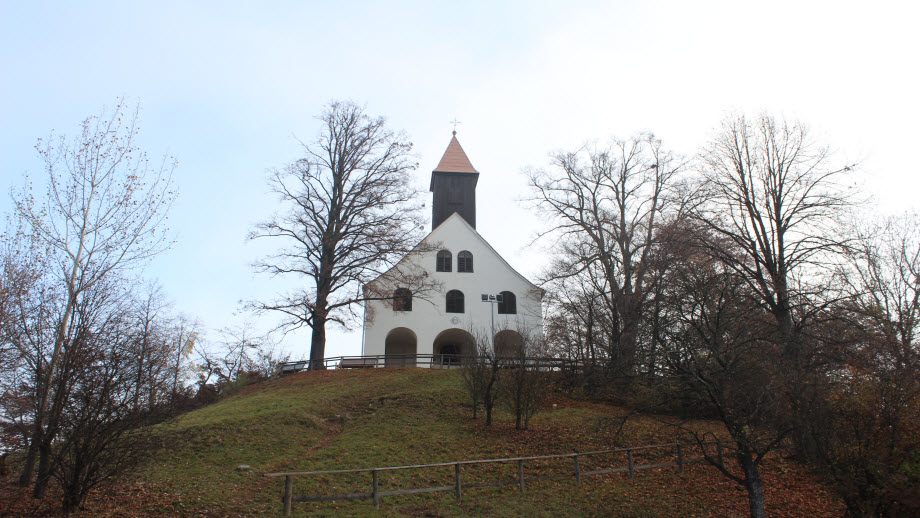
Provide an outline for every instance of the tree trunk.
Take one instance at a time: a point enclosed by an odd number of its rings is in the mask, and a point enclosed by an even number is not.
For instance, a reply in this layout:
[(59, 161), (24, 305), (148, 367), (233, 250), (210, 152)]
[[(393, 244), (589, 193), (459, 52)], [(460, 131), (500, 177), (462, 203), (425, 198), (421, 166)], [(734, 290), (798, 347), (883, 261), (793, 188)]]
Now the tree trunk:
[(21, 475), (18, 482), (19, 487), (28, 487), (31, 483), (38, 451), (38, 443), (40, 442), (43, 428), (40, 423), (40, 419), (36, 418), (35, 429), (32, 435)]
[(51, 477), (51, 462), (52, 446), (49, 440), (43, 440), (38, 449), (39, 456), (38, 461), (38, 470), (32, 497), (38, 499), (43, 498)]
[(71, 479), (64, 485), (63, 490), (62, 508), (66, 516), (70, 516), (78, 513), (82, 499), (81, 489), (79, 486), (79, 480), (82, 473), (82, 464), (78, 460), (75, 467), (74, 465)]
[(55, 411), (60, 411), (60, 406), (56, 410), (52, 408), (49, 415), (49, 398), (51, 387), (60, 359), (72, 313), (76, 305), (76, 293), (74, 289), (74, 279), (78, 271), (78, 261), (82, 252), (82, 235), (78, 252), (70, 277), (67, 281), (68, 287), (68, 298), (62, 319), (55, 334), (55, 343), (50, 363), (46, 373), (44, 373), (45, 379), (41, 379), (43, 374), (40, 369), (37, 374), (39, 391), (36, 418), (36, 431), (29, 449), (24, 470), (19, 482), (24, 487), (28, 485), (31, 479), (36, 453), (39, 457), (39, 479), (36, 484), (33, 494), (44, 493), (44, 484), (41, 479), (43, 474), (42, 469), (43, 464), (47, 467), (48, 462), (42, 445), (53, 440), (53, 435), (50, 425), (46, 431), (44, 420), (55, 420)]
[(745, 475), (745, 485), (748, 492), (750, 514), (751, 518), (765, 518), (765, 505), (763, 491), (763, 482), (759, 474), (759, 470), (750, 453), (739, 454), (739, 462)]
[(791, 312), (788, 308), (788, 303), (784, 303), (780, 310), (776, 314), (782, 345), (788, 391), (790, 398), (792, 415), (793, 437), (797, 454), (800, 460), (811, 462), (817, 461), (817, 452), (814, 438), (809, 428), (811, 415), (809, 387), (808, 372), (803, 349), (802, 338), (795, 328)]
[(486, 426), (491, 426), (492, 422), (492, 412), (494, 404), (494, 398), (492, 394), (493, 388), (493, 382), (494, 381), (490, 380), (486, 388), (484, 395), (484, 400), (483, 402), (486, 414)]
[(51, 461), (53, 444), (57, 437), (61, 421), (61, 417), (66, 404), (66, 399), (69, 395), (67, 378), (71, 375), (66, 373), (58, 379), (46, 425), (42, 432), (41, 440), (38, 444), (38, 470), (33, 492), (33, 498), (43, 498), (52, 474), (52, 465)]
[(145, 323), (145, 328), (143, 332), (143, 335), (140, 354), (138, 355), (137, 370), (137, 375), (136, 375), (133, 400), (133, 409), (136, 413), (139, 411), (140, 401), (140, 392), (143, 385), (144, 377), (144, 369), (145, 361), (148, 350), (148, 337), (149, 331), (147, 323)]
[(324, 361), (326, 335), (325, 337), (325, 326), (326, 320), (325, 316), (318, 313), (314, 313), (313, 320), (312, 334), (310, 356), (310, 370), (325, 370), (326, 368)]
[(484, 399), (483, 403), (485, 407), (486, 415), (486, 426), (491, 426), (492, 422), (492, 412), (496, 398), (495, 393), (496, 389), (495, 384), (497, 376), (497, 360), (494, 356), (490, 358), (491, 365), (488, 367), (491, 369), (490, 378), (487, 384), (484, 394)]
[(74, 497), (71, 497), (70, 494), (65, 492), (62, 504), (62, 509), (66, 517), (67, 516), (71, 516), (79, 512), (79, 502), (74, 501)]

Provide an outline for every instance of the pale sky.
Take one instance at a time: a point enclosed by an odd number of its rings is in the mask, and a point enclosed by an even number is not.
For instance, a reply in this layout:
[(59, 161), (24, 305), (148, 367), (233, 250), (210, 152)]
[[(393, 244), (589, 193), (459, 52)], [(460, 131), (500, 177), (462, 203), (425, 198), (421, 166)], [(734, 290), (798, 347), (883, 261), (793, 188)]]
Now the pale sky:
[[(543, 248), (527, 246), (541, 223), (518, 201), (528, 195), (522, 169), (546, 166), (549, 153), (649, 129), (677, 152), (693, 156), (727, 112), (768, 113), (805, 122), (819, 140), (836, 149), (839, 162), (860, 160), (866, 188), (883, 214), (917, 210), (920, 167), (909, 152), (920, 139), (919, 3), (911, 2), (684, 2), (485, 2), (227, 2), (26, 2), (0, 0), (0, 175), (0, 212), (10, 211), (8, 189), (22, 184), (23, 174), (43, 175), (34, 142), (50, 132), (74, 134), (80, 121), (122, 96), (142, 105), (140, 145), (154, 158), (168, 153), (178, 159), (175, 181), (181, 196), (169, 216), (177, 244), (149, 265), (144, 274), (160, 281), (177, 309), (199, 317), (215, 339), (219, 328), (243, 321), (238, 301), (270, 297), (278, 287), (249, 266), (270, 244), (247, 243), (249, 229), (277, 209), (266, 185), (266, 169), (282, 167), (300, 156), (298, 139), (311, 142), (320, 130), (315, 117), (331, 99), (349, 99), (366, 104), (369, 114), (386, 116), (392, 128), (404, 130), (415, 144), (420, 166), (415, 175), (422, 189), (449, 142), (452, 118), (459, 119), (458, 138), (479, 172), (477, 219), (479, 233), (520, 272), (533, 279), (547, 260)], [(360, 322), (355, 333), (331, 332), (326, 355), (360, 354)], [(284, 346), (297, 357), (309, 353), (308, 334), (288, 336)]]

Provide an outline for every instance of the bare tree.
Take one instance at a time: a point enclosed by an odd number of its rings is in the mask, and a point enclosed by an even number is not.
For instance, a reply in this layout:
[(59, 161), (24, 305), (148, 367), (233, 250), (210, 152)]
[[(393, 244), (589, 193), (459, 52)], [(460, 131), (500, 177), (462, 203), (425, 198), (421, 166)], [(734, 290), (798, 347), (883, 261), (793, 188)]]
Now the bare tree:
[(486, 415), (486, 426), (492, 426), (492, 413), (498, 399), (499, 393), (498, 384), (501, 376), (502, 360), (495, 354), (491, 337), (489, 333), (481, 330), (470, 330), (474, 338), (474, 350), (468, 354), (461, 357), (462, 370), (461, 372), (467, 392), (470, 397), (473, 411), (472, 418), (477, 419), (480, 405), (484, 408)]
[(672, 210), (669, 193), (682, 166), (680, 160), (662, 148), (661, 142), (651, 135), (642, 135), (629, 141), (613, 141), (608, 147), (555, 154), (550, 170), (531, 172), (530, 179), (534, 201), (553, 221), (553, 227), (542, 235), (557, 237), (561, 251), (546, 280), (551, 281), (568, 277), (579, 277), (578, 282), (589, 284), (591, 296), (597, 296), (609, 323), (602, 330), (609, 348), (606, 353), (611, 370), (617, 374), (631, 373), (636, 365), (636, 350), (642, 312), (649, 294), (650, 257), (656, 244), (658, 228)]
[(62, 488), (62, 509), (68, 514), (77, 512), (88, 494), (102, 485), (126, 474), (155, 453), (157, 445), (148, 433), (131, 433), (144, 425), (156, 423), (155, 414), (150, 412), (134, 413), (131, 409), (132, 401), (124, 386), (129, 380), (122, 376), (122, 371), (132, 359), (112, 350), (97, 348), (85, 351), (88, 355), (82, 358), (81, 368), (75, 375), (80, 379), (73, 391), (62, 423), (60, 436), (52, 453), (52, 474)]
[[(137, 393), (150, 394), (161, 388), (163, 376), (138, 377), (138, 343), (141, 333), (133, 310), (139, 306), (127, 291), (119, 289), (123, 280), (109, 278), (95, 284), (83, 292), (73, 314), (73, 336), (66, 341), (56, 377), (50, 425), (54, 427), (55, 443), (49, 454), (50, 475), (60, 483), (63, 496), (62, 507), (66, 514), (75, 513), (89, 492), (115, 477), (122, 475), (153, 453), (153, 445), (147, 435), (129, 432), (142, 426), (155, 423), (170, 413), (169, 399), (137, 398)], [(151, 370), (151, 364), (158, 363), (152, 370), (164, 371), (171, 357), (167, 355), (149, 355), (141, 366), (145, 372)], [(147, 336), (148, 346), (152, 347), (155, 336)]]
[(920, 325), (920, 218), (914, 213), (861, 225), (849, 249), (848, 260), (839, 277), (844, 282), (850, 297), (835, 308), (839, 317), (833, 330), (842, 346), (837, 368), (822, 387), (820, 412), (813, 415), (808, 424), (818, 450), (817, 465), (826, 473), (845, 502), (850, 516), (904, 516), (917, 514), (920, 508), (920, 474), (907, 467), (920, 449), (920, 347), (917, 336)]
[(792, 124), (763, 115), (752, 121), (742, 116), (725, 119), (721, 129), (701, 155), (703, 201), (692, 214), (695, 222), (704, 228), (712, 239), (704, 243), (709, 253), (738, 274), (750, 288), (752, 295), (773, 317), (784, 366), (782, 370), (796, 422), (796, 442), (801, 455), (809, 459), (815, 454), (807, 430), (809, 406), (814, 399), (808, 392), (813, 385), (807, 378), (816, 379), (824, 369), (813, 363), (821, 358), (815, 354), (814, 342), (806, 339), (808, 328), (835, 298), (829, 290), (836, 254), (843, 251), (847, 242), (841, 227), (844, 214), (854, 202), (852, 192), (841, 184), (852, 166), (831, 166), (828, 149), (814, 144), (803, 124)]
[[(766, 114), (752, 121), (742, 116), (725, 119), (720, 131), (701, 155), (704, 201), (692, 215), (715, 239), (709, 245), (709, 250), (744, 279), (758, 299), (773, 316), (783, 337), (786, 356), (795, 361), (800, 349), (797, 337), (803, 325), (821, 309), (820, 305), (810, 304), (823, 289), (821, 273), (833, 265), (828, 254), (841, 252), (846, 244), (841, 225), (844, 213), (853, 203), (852, 192), (840, 183), (853, 166), (831, 167), (828, 149), (813, 143), (804, 124), (778, 121)], [(724, 251), (720, 244), (724, 239), (732, 244), (732, 251)]]
[(915, 468), (920, 445), (920, 358), (915, 354), (905, 356), (900, 344), (886, 339), (887, 333), (880, 329), (869, 329), (868, 335), (843, 328), (844, 333), (860, 335), (857, 347), (851, 349), (831, 382), (822, 387), (820, 411), (813, 412), (807, 424), (816, 446), (817, 455), (814, 463), (829, 480), (845, 503), (850, 516), (878, 517), (915, 516), (920, 512), (920, 475)]
[(134, 411), (139, 412), (141, 408), (156, 406), (169, 392), (168, 384), (170, 380), (169, 368), (173, 353), (173, 342), (167, 338), (169, 322), (165, 314), (170, 307), (163, 295), (162, 290), (158, 285), (152, 283), (146, 286), (142, 297), (138, 297), (129, 314), (133, 321), (134, 331), (130, 343), (135, 364), (133, 370), (135, 378), (133, 400)]
[(220, 330), (219, 350), (218, 354), (222, 368), (221, 375), (228, 380), (234, 380), (238, 378), (245, 372), (252, 369), (254, 363), (253, 359), (260, 347), (264, 338), (253, 332), (251, 324), (245, 323)]
[(313, 145), (304, 145), (305, 157), (283, 169), (272, 171), (270, 183), (285, 209), (257, 226), (250, 238), (276, 238), (285, 245), (279, 251), (255, 264), (257, 270), (277, 276), (291, 277), (310, 286), (295, 289), (273, 301), (256, 303), (257, 309), (280, 312), (283, 316), (282, 327), (289, 330), (305, 326), (312, 328), (310, 357), (312, 369), (323, 369), (327, 322), (345, 326), (354, 316), (354, 305), (369, 299), (392, 299), (393, 289), (368, 294), (362, 293), (361, 286), (385, 272), (399, 281), (397, 285), (415, 291), (425, 279), (391, 267), (420, 240), (423, 226), (416, 190), (410, 187), (410, 173), (417, 165), (410, 153), (412, 145), (403, 134), (388, 130), (383, 117), (369, 117), (362, 106), (349, 102), (332, 102), (319, 118), (324, 125), (321, 135)]
[(192, 354), (199, 339), (201, 334), (201, 325), (198, 321), (183, 314), (179, 314), (172, 323), (169, 339), (172, 341), (172, 348), (175, 353), (174, 362), (172, 365), (173, 373), (173, 378), (171, 394), (174, 399), (178, 396), (180, 377), (187, 373), (189, 369), (188, 359)]
[(920, 214), (907, 214), (900, 217), (891, 217), (877, 223), (865, 225), (857, 231), (857, 238), (849, 249), (849, 259), (842, 278), (845, 282), (853, 304), (852, 308), (861, 315), (861, 321), (870, 323), (872, 328), (883, 334), (887, 343), (898, 344), (903, 363), (920, 354), (917, 335), (920, 330)]
[[(175, 196), (171, 183), (174, 160), (166, 158), (159, 164), (151, 164), (145, 153), (136, 147), (138, 109), (130, 111), (120, 99), (114, 109), (83, 120), (81, 135), (71, 139), (51, 137), (38, 143), (37, 149), (45, 164), (47, 192), (44, 198), (35, 201), (29, 188), (12, 196), (17, 215), (25, 221), (28, 231), (51, 251), (53, 262), (50, 274), (54, 275), (64, 299), (56, 320), (53, 344), (48, 355), (39, 357), (34, 367), (38, 377), (35, 428), (30, 441), (39, 446), (39, 476), (35, 489), (35, 494), (42, 494), (48, 473), (48, 457), (54, 437), (53, 427), (49, 427), (52, 387), (66, 342), (73, 337), (72, 318), (83, 293), (110, 276), (140, 265), (170, 245), (165, 224), (166, 213)], [(32, 478), (35, 459), (34, 450), (31, 446), (20, 482), (27, 486)]]
[(539, 358), (545, 357), (545, 347), (541, 337), (536, 337), (522, 330), (518, 330), (523, 339), (521, 345), (513, 349), (515, 354), (502, 360), (506, 371), (502, 375), (499, 385), (499, 390), (502, 400), (507, 408), (515, 417), (515, 426), (517, 430), (527, 430), (530, 420), (543, 406), (549, 391), (548, 377), (546, 372), (539, 363)]
[(128, 279), (111, 273), (82, 291), (72, 312), (68, 334), (62, 345), (55, 375), (47, 378), (41, 369), (48, 364), (65, 298), (58, 291), (41, 289), (45, 282), (52, 288), (59, 288), (50, 276), (38, 277), (36, 285), (19, 286), (11, 303), (11, 318), (3, 323), (3, 336), (19, 354), (16, 361), (0, 371), (0, 441), (4, 448), (14, 445), (21, 449), (37, 443), (33, 439), (41, 383), (49, 383), (50, 402), (44, 426), (46, 436), (55, 437), (35, 485), (59, 482), (66, 513), (75, 512), (88, 493), (113, 478), (123, 474), (153, 452), (148, 436), (131, 431), (167, 417), (177, 409), (169, 393), (175, 342), (168, 331), (171, 321), (163, 311), (146, 311), (151, 299), (133, 297), (137, 291)]
[(40, 284), (42, 263), (23, 242), (23, 235), (11, 225), (0, 236), (0, 373), (14, 370), (13, 366), (22, 360), (22, 353), (17, 346), (15, 324), (18, 319), (22, 300), (32, 294)]
[(193, 363), (198, 376), (199, 402), (207, 403), (217, 398), (228, 395), (249, 384), (276, 375), (280, 363), (288, 360), (289, 356), (270, 334), (260, 334), (254, 331), (251, 323), (245, 322), (219, 330), (219, 339), (211, 345), (197, 338), (192, 345), (194, 358)]
[(569, 359), (573, 368), (566, 374), (571, 387), (580, 387), (586, 394), (594, 395), (607, 386), (609, 353), (614, 348), (609, 342), (612, 317), (607, 310), (606, 299), (591, 280), (593, 274), (586, 271), (579, 274), (552, 279), (547, 285), (547, 315), (544, 327), (547, 350), (554, 356)]
[(730, 468), (721, 455), (713, 455), (704, 445), (713, 438), (681, 423), (675, 424), (694, 438), (704, 452), (706, 460), (724, 475), (745, 488), (748, 493), (750, 516), (765, 517), (763, 483), (758, 466), (792, 431), (779, 363), (774, 360), (778, 353), (768, 315), (755, 301), (746, 282), (718, 259), (702, 254), (692, 254), (672, 270), (668, 277), (666, 295), (662, 302), (671, 324), (664, 329), (665, 339), (663, 343), (669, 350), (662, 371), (667, 375), (656, 392), (673, 401), (696, 401), (697, 409), (713, 416), (724, 424), (733, 444), (732, 453), (741, 474)]
[(44, 369), (54, 343), (55, 321), (59, 314), (60, 302), (60, 289), (45, 276), (48, 258), (42, 249), (35, 247), (36, 242), (15, 225), (11, 225), (3, 235), (2, 269), (0, 269), (0, 289), (2, 293), (0, 321), (0, 384), (4, 393), (0, 400), (0, 428), (3, 434), (3, 448), (30, 449), (34, 457), (38, 444), (30, 440), (34, 430), (35, 405), (39, 388), (37, 381), (44, 378)]

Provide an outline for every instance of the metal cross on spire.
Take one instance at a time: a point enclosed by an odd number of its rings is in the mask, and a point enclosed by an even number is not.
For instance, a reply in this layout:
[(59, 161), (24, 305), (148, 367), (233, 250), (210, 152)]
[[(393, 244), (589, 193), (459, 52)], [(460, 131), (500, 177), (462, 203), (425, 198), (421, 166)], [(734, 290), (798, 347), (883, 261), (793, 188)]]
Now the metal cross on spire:
[(456, 116), (453, 120), (449, 122), (453, 125), (453, 129), (452, 134), (455, 135), (456, 135), (456, 128), (458, 124), (461, 124), (461, 122), (456, 119)]

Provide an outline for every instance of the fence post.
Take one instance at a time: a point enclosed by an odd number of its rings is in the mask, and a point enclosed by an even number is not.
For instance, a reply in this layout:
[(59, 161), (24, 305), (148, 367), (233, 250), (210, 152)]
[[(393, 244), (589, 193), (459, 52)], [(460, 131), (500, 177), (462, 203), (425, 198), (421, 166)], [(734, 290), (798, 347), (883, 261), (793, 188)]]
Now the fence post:
[(628, 460), (628, 466), (629, 474), (630, 478), (634, 478), (634, 463), (632, 450), (627, 450)]
[(578, 455), (574, 455), (574, 465), (576, 482), (577, 486), (581, 486), (581, 476), (579, 463), (579, 459)]
[(523, 467), (524, 463), (523, 460), (518, 460), (518, 469), (519, 487), (522, 494), (525, 490), (524, 481), (524, 474)]
[(378, 476), (376, 468), (375, 470), (372, 470), (372, 492), (373, 504), (375, 508), (379, 508)]
[(286, 474), (285, 479), (283, 499), (283, 516), (288, 517), (291, 515), (293, 491), (292, 490), (292, 476)]
[(681, 444), (677, 444), (677, 452), (678, 462), (679, 474), (683, 474), (684, 470), (684, 461), (683, 457), (682, 446)]
[(455, 466), (455, 486), (456, 498), (459, 503), (461, 500), (461, 467), (458, 462)]

